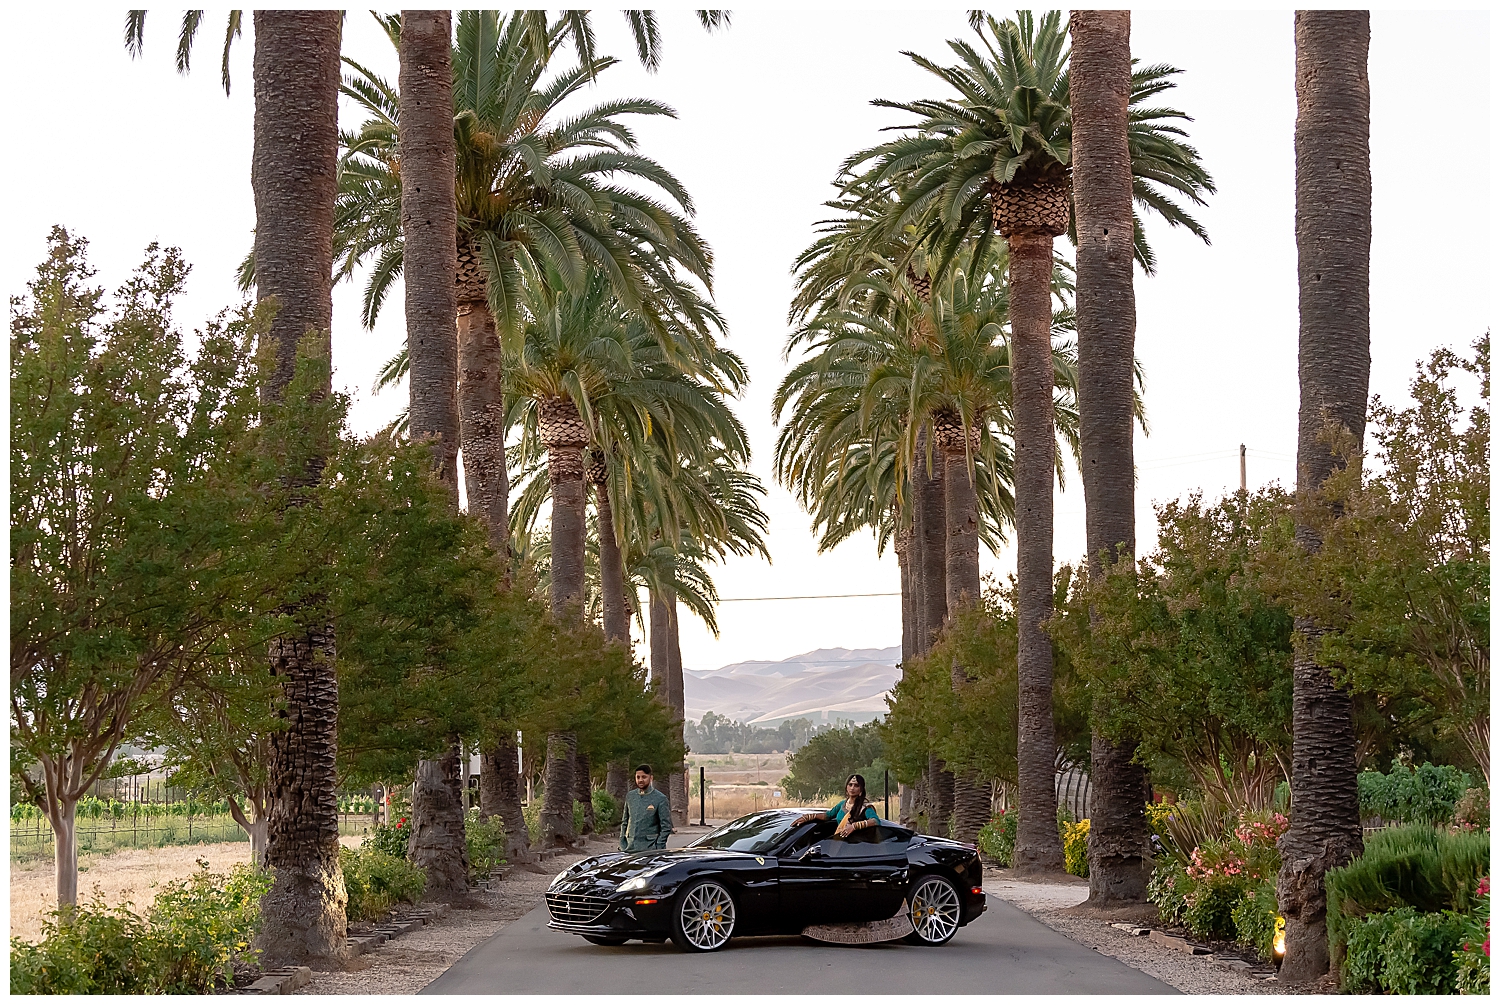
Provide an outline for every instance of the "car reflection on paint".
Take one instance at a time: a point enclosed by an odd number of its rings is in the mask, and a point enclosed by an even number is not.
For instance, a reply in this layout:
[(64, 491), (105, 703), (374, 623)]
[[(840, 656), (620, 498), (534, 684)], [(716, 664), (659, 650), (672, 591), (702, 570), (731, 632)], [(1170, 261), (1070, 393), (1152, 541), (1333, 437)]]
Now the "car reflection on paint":
[(807, 809), (784, 808), (755, 812), (726, 824), (682, 849), (606, 854), (581, 861), (558, 875), (545, 894), (553, 929), (579, 935), (595, 945), (618, 946), (632, 939), (660, 943), (669, 938), (684, 951), (714, 951), (736, 936), (800, 933), (807, 926), (887, 920), (907, 905), (914, 929), (907, 941), (921, 945), (942, 945), (986, 909), (980, 862), (974, 846), (917, 833), (886, 820), (841, 839), (832, 836), (833, 822), (796, 823)]

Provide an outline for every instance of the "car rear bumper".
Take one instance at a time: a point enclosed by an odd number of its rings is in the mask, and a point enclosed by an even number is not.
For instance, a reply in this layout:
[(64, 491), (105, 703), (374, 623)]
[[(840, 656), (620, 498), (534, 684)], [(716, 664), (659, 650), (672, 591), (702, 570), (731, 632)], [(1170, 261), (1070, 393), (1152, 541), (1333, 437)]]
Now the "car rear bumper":
[(964, 907), (961, 924), (968, 924), (986, 911), (987, 903), (986, 896), (981, 888), (976, 892), (972, 888), (964, 897)]

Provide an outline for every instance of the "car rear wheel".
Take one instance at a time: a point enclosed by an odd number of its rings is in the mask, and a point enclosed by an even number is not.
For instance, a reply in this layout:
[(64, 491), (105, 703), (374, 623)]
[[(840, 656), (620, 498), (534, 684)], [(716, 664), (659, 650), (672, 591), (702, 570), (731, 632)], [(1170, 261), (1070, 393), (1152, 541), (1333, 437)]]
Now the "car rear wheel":
[(728, 890), (717, 882), (709, 880), (693, 884), (684, 889), (677, 899), (673, 917), (673, 940), (681, 950), (692, 952), (706, 952), (721, 949), (733, 934), (736, 918), (734, 901)]
[(944, 944), (953, 938), (959, 927), (961, 915), (961, 903), (957, 889), (949, 880), (937, 875), (927, 875), (918, 878), (910, 899), (910, 915), (913, 928), (909, 941), (919, 945), (936, 946)]
[(592, 935), (584, 935), (583, 938), (588, 942), (595, 945), (614, 947), (623, 945), (628, 939), (617, 937), (607, 937)]

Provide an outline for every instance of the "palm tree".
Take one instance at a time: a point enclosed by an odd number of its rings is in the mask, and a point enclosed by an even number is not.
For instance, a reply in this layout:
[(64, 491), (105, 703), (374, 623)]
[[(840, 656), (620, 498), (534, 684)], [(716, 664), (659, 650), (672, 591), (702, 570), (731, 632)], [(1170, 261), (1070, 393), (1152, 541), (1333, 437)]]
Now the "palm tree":
[[(279, 306), (267, 338), (275, 348), (275, 368), (263, 394), (273, 399), (283, 395), (291, 380), (299, 345), (311, 335), (322, 354), (330, 355), (332, 254), (337, 172), (337, 105), (342, 17), (337, 11), (257, 11), (254, 16), (254, 136), (251, 179), (256, 209), (256, 254), (253, 278), (258, 300), (274, 299)], [(262, 927), (258, 940), (266, 960), (334, 963), (345, 956), (346, 917), (339, 857), (336, 760), (338, 708), (334, 635), (325, 610), (298, 610), (306, 627), (272, 641), (269, 654), (272, 674), (283, 681), (287, 728), (272, 735), (269, 770), (270, 804), (264, 865), (274, 870), (275, 883), (262, 902)], [(184, 73), (202, 12), (189, 12), (179, 36), (177, 65)], [(132, 11), (126, 18), (126, 45), (138, 55), (143, 41), (144, 11)], [(227, 49), (239, 31), (240, 17), (232, 13), (226, 38), (224, 84), (228, 90)], [(321, 476), (321, 463), (309, 470), (288, 473), (288, 478), (315, 480)]]
[[(1055, 464), (1050, 348), (1053, 239), (1069, 232), (1071, 139), (1066, 37), (1059, 12), (1048, 12), (1038, 25), (1027, 12), (1003, 24), (976, 12), (970, 20), (986, 50), (983, 55), (962, 40), (949, 42), (961, 65), (944, 68), (913, 53), (910, 58), (960, 92), (960, 99), (876, 103), (920, 116), (914, 132), (853, 156), (845, 167), (864, 192), (899, 192), (899, 210), (888, 214), (888, 232), (914, 224), (942, 274), (965, 248), (972, 261), (983, 259), (997, 233), (1009, 247), (1015, 432), (1020, 703), (1019, 755), (1020, 803), (1017, 862), (1022, 871), (1061, 869), (1061, 846), (1052, 823), (1055, 809), (1051, 642), (1041, 625), (1052, 615), (1052, 474)], [(1135, 202), (1202, 236), (1202, 228), (1157, 186), (1165, 186), (1198, 203), (1213, 184), (1171, 119), (1187, 118), (1175, 110), (1139, 108), (1136, 104), (1170, 87), (1173, 68), (1157, 65), (1132, 76), (1130, 147)], [(1138, 224), (1133, 231), (1135, 255), (1149, 271), (1153, 258)]]
[[(1129, 11), (1075, 11), (1070, 14), (1074, 221), (1078, 252), (1076, 303), (1079, 335), (1079, 401), (1089, 574), (1103, 576), (1105, 566), (1135, 554), (1133, 434), (1135, 309), (1131, 250), (1122, 235), (1133, 231), (1128, 107), (1131, 88), (1130, 19)], [(1096, 728), (1091, 741), (1092, 789), (1089, 840), (1090, 902), (1103, 906), (1117, 902), (1140, 903), (1145, 900), (1147, 834), (1143, 807), (1148, 792), (1144, 769), (1134, 762), (1136, 744), (1127, 738), (1115, 743)]]
[[(655, 10), (628, 10), (622, 12), (632, 33), (640, 62), (650, 73), (659, 69), (662, 47)], [(566, 37), (573, 41), (581, 61), (586, 65), (593, 63), (595, 58), (595, 36), (592, 25), (591, 10), (569, 10), (561, 12)], [(557, 40), (549, 31), (545, 10), (526, 11), (532, 45), (538, 53), (548, 53), (555, 47)], [(701, 26), (711, 32), (720, 27), (729, 27), (731, 12), (722, 10), (697, 10), (696, 14)]]
[[(1299, 11), (1295, 17), (1297, 118), (1295, 129), (1299, 295), (1299, 368), (1298, 493), (1309, 498), (1343, 461), (1334, 455), (1327, 435), (1330, 426), (1339, 428), (1357, 452), (1362, 444), (1370, 373), (1369, 272), (1371, 213), (1368, 56), (1370, 33), (1368, 11)], [(1282, 978), (1299, 983), (1321, 977), (1329, 968), (1324, 872), (1347, 863), (1362, 851), (1351, 700), (1314, 656), (1318, 639), (1328, 630), (1306, 615), (1293, 612), (1298, 643), (1293, 668), (1292, 823), (1281, 843), (1282, 864), (1277, 883), (1278, 906), (1286, 921), (1287, 948)], [(1310, 552), (1321, 546), (1317, 530), (1299, 520), (1296, 540)]]

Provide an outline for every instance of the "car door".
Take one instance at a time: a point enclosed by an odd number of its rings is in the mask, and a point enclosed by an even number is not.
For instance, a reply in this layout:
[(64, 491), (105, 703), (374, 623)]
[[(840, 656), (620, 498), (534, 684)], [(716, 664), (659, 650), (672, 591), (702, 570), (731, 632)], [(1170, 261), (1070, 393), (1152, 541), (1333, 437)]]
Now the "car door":
[(807, 919), (806, 924), (870, 921), (893, 916), (899, 907), (907, 880), (906, 842), (898, 830), (882, 826), (854, 832), (846, 838), (825, 837), (811, 842), (796, 858), (780, 860), (779, 877), (783, 910)]
[(827, 865), (830, 860), (825, 849), (834, 826), (831, 821), (819, 821), (793, 836), (786, 846), (777, 851), (777, 879), (782, 929), (791, 932), (800, 931), (808, 925), (833, 921), (838, 911), (837, 899), (831, 896), (831, 878)]

